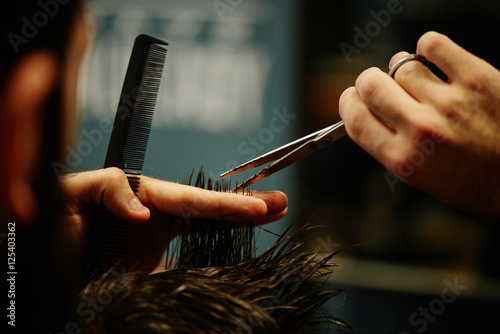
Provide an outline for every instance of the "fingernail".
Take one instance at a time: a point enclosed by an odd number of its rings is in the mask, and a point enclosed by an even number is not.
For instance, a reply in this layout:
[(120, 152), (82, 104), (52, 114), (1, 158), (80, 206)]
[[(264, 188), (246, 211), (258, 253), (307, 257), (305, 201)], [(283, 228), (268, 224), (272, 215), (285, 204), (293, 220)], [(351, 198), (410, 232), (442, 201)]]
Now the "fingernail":
[(142, 204), (137, 198), (138, 197), (133, 197), (129, 202), (129, 208), (133, 211), (137, 212), (142, 211), (144, 210), (144, 206)]

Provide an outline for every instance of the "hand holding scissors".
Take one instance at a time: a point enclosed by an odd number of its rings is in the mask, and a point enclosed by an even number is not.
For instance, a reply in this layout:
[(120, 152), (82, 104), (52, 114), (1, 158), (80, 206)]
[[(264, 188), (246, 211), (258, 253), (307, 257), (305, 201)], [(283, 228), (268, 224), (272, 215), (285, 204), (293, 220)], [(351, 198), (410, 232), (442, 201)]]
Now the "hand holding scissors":
[[(242, 172), (262, 165), (273, 161), (275, 161), (237, 186), (234, 190), (239, 190), (249, 186), (283, 169), (315, 152), (320, 150), (345, 136), (346, 132), (343, 120), (337, 123), (303, 137), (260, 156), (234, 168), (220, 175), (222, 178)], [(401, 59), (392, 66), (389, 72), (389, 76), (393, 77), (397, 69), (407, 62), (413, 60), (420, 61), (429, 67), (429, 64), (423, 57), (413, 54)]]

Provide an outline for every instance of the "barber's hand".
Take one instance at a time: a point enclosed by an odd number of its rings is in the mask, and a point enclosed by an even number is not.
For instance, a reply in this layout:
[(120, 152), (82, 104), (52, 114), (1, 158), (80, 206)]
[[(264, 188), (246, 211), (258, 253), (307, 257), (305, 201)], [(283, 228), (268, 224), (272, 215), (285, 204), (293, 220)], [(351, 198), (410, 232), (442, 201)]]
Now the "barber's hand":
[(193, 218), (218, 219), (233, 221), (253, 221), (257, 224), (262, 224), (280, 219), (287, 213), (287, 198), (282, 192), (253, 192), (251, 196), (211, 191), (141, 176), (139, 191), (135, 196), (123, 171), (116, 168), (99, 170), (71, 175), (63, 179), (62, 184), (67, 200), (63, 217), (65, 233), (69, 243), (75, 247), (76, 251), (81, 250), (87, 237), (88, 227), (87, 219), (91, 209), (97, 206), (104, 206), (114, 215), (127, 221), (134, 223), (129, 241), (130, 253), (135, 255), (127, 261), (141, 266), (133, 268), (149, 272), (157, 266), (170, 240), (178, 231), (182, 219)]
[[(412, 61), (403, 65), (397, 70), (394, 81), (387, 73), (375, 68), (364, 71), (357, 79), (355, 86), (346, 90), (340, 98), (339, 111), (350, 137), (385, 166), (393, 174), (407, 183), (427, 192), (446, 203), (487, 219), (500, 220), (500, 72), (488, 63), (464, 50), (445, 36), (434, 32), (428, 32), (420, 38), (417, 45), (417, 53), (433, 63), (447, 75), (449, 81), (443, 82), (419, 61)], [(401, 52), (392, 57), (390, 65), (409, 53)]]

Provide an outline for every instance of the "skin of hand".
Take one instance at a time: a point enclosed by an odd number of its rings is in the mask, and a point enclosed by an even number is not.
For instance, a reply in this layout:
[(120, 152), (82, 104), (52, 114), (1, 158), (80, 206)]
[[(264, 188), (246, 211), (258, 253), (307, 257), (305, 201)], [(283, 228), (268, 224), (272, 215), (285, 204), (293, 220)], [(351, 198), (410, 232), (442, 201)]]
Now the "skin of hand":
[(64, 236), (77, 252), (82, 251), (88, 232), (88, 217), (92, 209), (98, 206), (103, 206), (115, 216), (133, 223), (129, 245), (129, 257), (126, 262), (134, 265), (133, 269), (149, 273), (158, 265), (169, 242), (178, 233), (176, 231), (183, 219), (193, 218), (216, 219), (245, 222), (252, 221), (259, 225), (278, 220), (286, 214), (288, 202), (286, 195), (278, 191), (264, 192), (252, 192), (252, 196), (230, 193), (217, 192), (141, 176), (139, 190), (136, 196), (130, 187), (125, 173), (117, 167), (69, 175), (61, 181), (67, 200), (63, 217)]
[[(339, 112), (344, 121), (348, 135), (359, 145), (386, 167), (394, 175), (408, 184), (427, 192), (443, 202), (486, 220), (499, 221), (500, 215), (500, 72), (485, 61), (471, 54), (443, 35), (435, 32), (428, 32), (419, 39), (417, 45), (417, 54), (423, 56), (447, 75), (447, 83), (441, 80), (419, 61), (411, 61), (401, 66), (397, 71), (394, 79), (380, 69), (372, 68), (365, 71), (357, 78), (355, 86), (344, 91), (339, 102)], [(409, 53), (400, 52), (391, 59), (390, 66)]]

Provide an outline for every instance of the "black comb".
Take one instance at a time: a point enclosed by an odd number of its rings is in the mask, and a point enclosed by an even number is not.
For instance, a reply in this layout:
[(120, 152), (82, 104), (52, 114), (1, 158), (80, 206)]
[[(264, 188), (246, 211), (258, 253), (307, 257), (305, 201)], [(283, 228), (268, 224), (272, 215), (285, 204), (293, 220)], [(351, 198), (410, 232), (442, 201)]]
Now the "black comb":
[[(165, 47), (168, 43), (143, 34), (136, 37), (134, 44), (123, 85), (105, 160), (104, 168), (117, 167), (125, 171), (131, 187), (134, 192), (138, 191), (139, 183), (149, 137), (152, 120), (157, 98), (167, 51)], [(111, 268), (122, 269), (126, 253), (131, 224), (115, 217), (103, 208), (92, 215), (87, 246), (87, 256), (83, 276), (83, 284), (96, 279)]]

